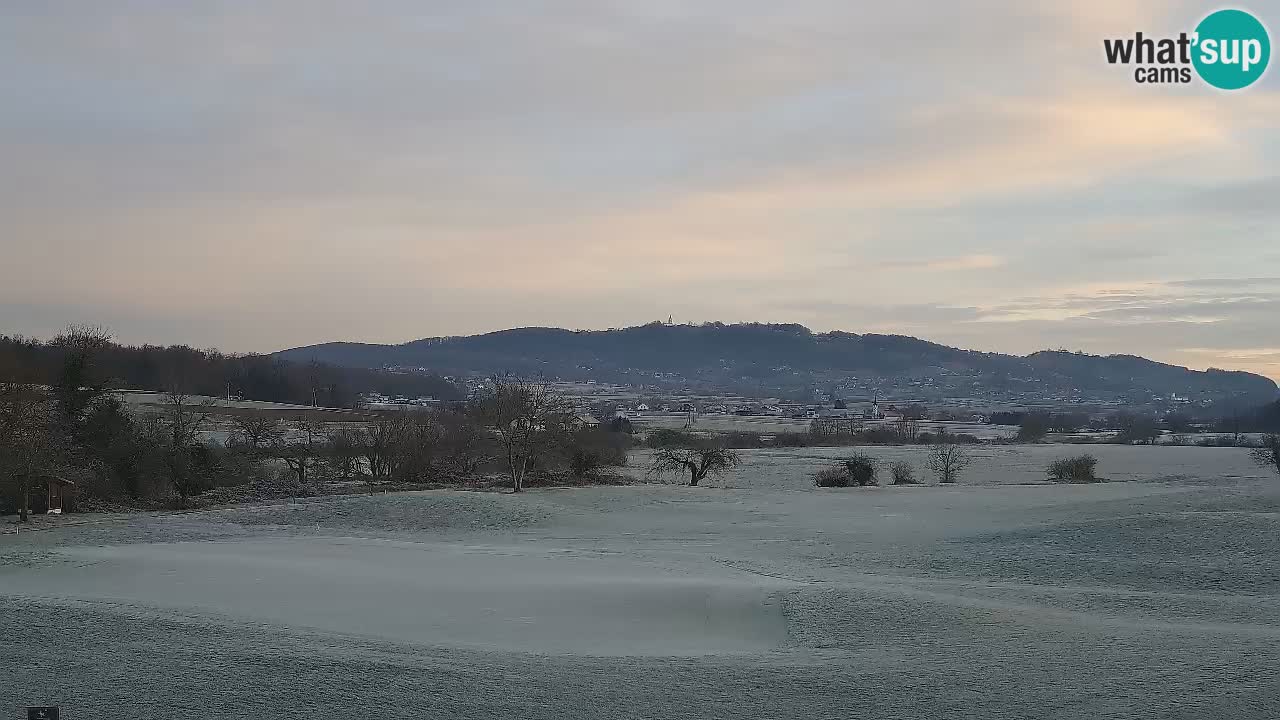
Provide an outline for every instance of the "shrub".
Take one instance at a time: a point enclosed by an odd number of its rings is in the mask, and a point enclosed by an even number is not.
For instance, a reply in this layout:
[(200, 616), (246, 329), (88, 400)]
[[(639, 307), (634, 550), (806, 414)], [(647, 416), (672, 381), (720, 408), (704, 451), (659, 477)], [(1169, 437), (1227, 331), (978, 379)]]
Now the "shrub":
[(669, 429), (658, 429), (649, 433), (646, 439), (647, 446), (654, 449), (675, 448), (689, 448), (696, 447), (699, 443), (697, 437), (690, 433)]
[(1250, 451), (1251, 458), (1260, 466), (1280, 471), (1280, 435), (1271, 434), (1264, 437), (1256, 448)]
[(1215, 435), (1201, 438), (1195, 443), (1201, 447), (1236, 447), (1241, 445), (1233, 435)]
[(1047, 468), (1048, 478), (1056, 482), (1089, 483), (1098, 482), (1095, 472), (1098, 459), (1091, 455), (1086, 454), (1055, 460)]
[(610, 466), (615, 467), (627, 466), (628, 460), (628, 450), (632, 443), (630, 436), (597, 428), (580, 430), (572, 437), (569, 449), (569, 461), (572, 469), (575, 453), (594, 455), (598, 461), (598, 467)]
[(846, 468), (842, 467), (823, 468), (815, 474), (814, 479), (815, 485), (819, 487), (835, 487), (842, 488), (850, 486), (850, 478)]
[(791, 431), (784, 431), (775, 434), (771, 444), (775, 447), (806, 447), (812, 443), (812, 439), (808, 433), (803, 433)]
[(878, 468), (875, 459), (865, 454), (859, 453), (845, 460), (844, 465), (852, 485), (867, 486), (878, 484), (876, 477)]
[(604, 465), (603, 459), (598, 451), (580, 448), (573, 448), (569, 459), (570, 471), (574, 477), (583, 478), (595, 475)]
[(980, 439), (971, 434), (955, 433), (950, 433), (943, 429), (938, 433), (933, 433), (923, 432), (919, 434), (917, 442), (922, 445), (945, 444), (958, 444), (963, 445), (980, 443)]
[(1161, 433), (1159, 424), (1154, 417), (1134, 415), (1129, 413), (1118, 413), (1113, 419), (1120, 432), (1115, 436), (1114, 441), (1119, 444), (1155, 444), (1155, 440)]
[(1019, 442), (1033, 443), (1042, 440), (1050, 430), (1050, 419), (1047, 413), (1040, 412), (1026, 413), (1021, 420), (1017, 438)]
[(741, 431), (729, 432), (725, 437), (724, 442), (726, 447), (738, 449), (751, 449), (764, 447), (764, 442), (759, 434)]
[(880, 426), (869, 428), (860, 431), (856, 434), (855, 438), (857, 442), (870, 444), (896, 444), (901, 442), (900, 435), (893, 429), (889, 427)]
[(211, 484), (215, 487), (223, 487), (238, 486), (269, 479), (270, 475), (264, 463), (258, 458), (246, 453), (231, 451), (224, 451), (220, 454), (220, 462), (211, 477)]
[(909, 462), (903, 461), (898, 461), (891, 464), (890, 469), (892, 480), (892, 484), (899, 485), (918, 484), (914, 468)]

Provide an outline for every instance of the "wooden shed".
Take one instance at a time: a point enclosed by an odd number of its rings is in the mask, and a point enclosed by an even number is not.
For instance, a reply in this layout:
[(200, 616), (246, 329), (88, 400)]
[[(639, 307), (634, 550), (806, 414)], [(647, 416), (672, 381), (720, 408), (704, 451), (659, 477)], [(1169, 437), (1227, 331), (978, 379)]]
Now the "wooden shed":
[(43, 475), (36, 478), (33, 484), (33, 491), (31, 497), (31, 511), (35, 514), (60, 513), (74, 510), (77, 487), (75, 482), (58, 476), (50, 475)]

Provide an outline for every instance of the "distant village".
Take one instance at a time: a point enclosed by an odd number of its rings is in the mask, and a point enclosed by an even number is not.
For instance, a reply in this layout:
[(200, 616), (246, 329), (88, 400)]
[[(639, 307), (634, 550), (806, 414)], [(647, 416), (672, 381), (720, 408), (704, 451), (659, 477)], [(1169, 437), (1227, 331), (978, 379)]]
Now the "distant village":
[[(1212, 405), (1175, 394), (1146, 397), (1137, 403), (1127, 398), (1091, 399), (1081, 392), (1045, 393), (1026, 393), (1018, 397), (984, 391), (975, 384), (970, 387), (971, 395), (950, 395), (941, 391), (934, 378), (889, 381), (883, 393), (876, 387), (881, 383), (861, 383), (851, 380), (829, 384), (827, 391), (815, 391), (811, 402), (773, 398), (748, 398), (729, 393), (699, 392), (687, 387), (675, 394), (653, 387), (638, 387), (595, 381), (555, 381), (556, 388), (575, 400), (581, 417), (605, 423), (614, 419), (639, 420), (660, 416), (738, 416), (796, 421), (831, 420), (869, 421), (930, 420), (978, 424), (991, 424), (993, 414), (1034, 411), (1079, 413), (1091, 417), (1101, 417), (1117, 412), (1132, 410), (1138, 404), (1161, 413), (1190, 411)], [(369, 407), (434, 407), (441, 402), (429, 397), (390, 396), (370, 392), (361, 399)], [(485, 378), (452, 378), (473, 393), (488, 382)], [(402, 372), (424, 371), (417, 368), (395, 368)]]

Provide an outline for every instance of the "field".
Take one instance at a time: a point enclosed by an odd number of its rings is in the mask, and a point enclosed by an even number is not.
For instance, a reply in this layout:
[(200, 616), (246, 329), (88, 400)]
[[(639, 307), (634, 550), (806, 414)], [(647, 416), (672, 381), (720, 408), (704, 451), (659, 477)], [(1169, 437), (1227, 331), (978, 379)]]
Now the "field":
[[(700, 414), (696, 418), (691, 430), (706, 433), (720, 433), (741, 432), (761, 434), (774, 434), (782, 432), (807, 433), (813, 420), (800, 418), (786, 418), (774, 416), (742, 416), (727, 414)], [(938, 433), (941, 429), (954, 434), (969, 434), (983, 440), (993, 440), (1013, 437), (1018, 431), (1017, 426), (994, 425), (966, 422), (920, 421), (918, 425), (919, 432)], [(630, 413), (629, 416), (637, 430), (670, 429), (686, 429), (687, 416), (679, 413)], [(892, 421), (872, 420), (859, 423), (860, 428), (893, 428)]]
[[(1038, 445), (972, 445), (965, 448), (973, 463), (963, 474), (961, 484), (1002, 485), (1047, 482), (1045, 468), (1052, 460), (1085, 453), (1097, 456), (1099, 475), (1110, 480), (1137, 481), (1161, 481), (1234, 480), (1259, 477), (1263, 474), (1243, 449), (1151, 446), (1042, 444)], [(812, 483), (812, 473), (856, 452), (871, 455), (883, 468), (896, 461), (906, 461), (914, 466), (919, 476), (931, 482), (926, 467), (929, 446), (858, 446), (772, 449), (741, 451), (746, 462), (721, 477), (707, 479), (707, 484), (738, 488), (804, 489)], [(642, 473), (652, 457), (652, 451), (642, 450), (632, 453), (633, 472)]]
[[(656, 718), (832, 717), (1131, 718), (1275, 718), (1280, 697), (1280, 478), (1266, 475), (1237, 449), (1096, 446), (1101, 474), (1115, 481), (1092, 485), (1045, 485), (1042, 467), (1078, 446), (976, 447), (977, 460), (959, 485), (832, 490), (812, 488), (809, 473), (849, 452), (840, 448), (745, 452), (743, 467), (698, 489), (663, 484), (532, 491), (520, 495), (442, 491), (320, 499), (184, 513), (66, 517), (71, 526), (0, 537), (0, 717), (28, 704), (61, 704), (67, 718), (387, 717)], [(878, 458), (924, 462), (919, 448), (871, 448)]]

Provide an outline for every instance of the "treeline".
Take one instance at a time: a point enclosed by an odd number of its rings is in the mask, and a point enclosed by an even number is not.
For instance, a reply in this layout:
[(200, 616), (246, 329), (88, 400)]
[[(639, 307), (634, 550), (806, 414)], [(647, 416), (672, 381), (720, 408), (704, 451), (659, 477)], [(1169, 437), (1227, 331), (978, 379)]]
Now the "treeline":
[(49, 341), (13, 336), (0, 336), (0, 381), (51, 385), (73, 382), (96, 389), (132, 389), (162, 391), (178, 389), (187, 394), (342, 408), (353, 407), (361, 394), (376, 392), (387, 396), (430, 397), (446, 401), (462, 400), (465, 390), (448, 379), (433, 375), (335, 367), (318, 363), (295, 364), (271, 356), (226, 354), (215, 350), (200, 350), (186, 346), (130, 346), (113, 343), (106, 334), (92, 328), (72, 328)]
[[(833, 423), (823, 420), (813, 421), (808, 432), (784, 431), (769, 435), (738, 431), (719, 434), (716, 441), (727, 449), (744, 449), (814, 447), (839, 447), (863, 445), (972, 445), (980, 442), (976, 436), (963, 433), (954, 433), (943, 427), (936, 432), (921, 431), (919, 422), (908, 420), (870, 428), (860, 428), (851, 423)], [(700, 447), (706, 443), (707, 437), (691, 432), (671, 429), (658, 429), (648, 433), (646, 443), (649, 448), (658, 449)]]
[(594, 479), (605, 468), (626, 465), (630, 436), (577, 424), (569, 414), (556, 419), (543, 414), (544, 424), (525, 424), (530, 415), (494, 416), (484, 404), (493, 398), (482, 392), (466, 404), (426, 410), (411, 410), (379, 413), (365, 422), (328, 425), (304, 419), (288, 423), (262, 416), (239, 416), (224, 448), (252, 462), (279, 461), (287, 471), (295, 492), (320, 481), (358, 481), (372, 489), (386, 484), (409, 485), (426, 483), (459, 484), (489, 474), (505, 474), (517, 491), (533, 480)]
[(1200, 438), (1198, 445), (1246, 446), (1245, 433), (1273, 433), (1280, 429), (1280, 401), (1249, 412), (1238, 412), (1207, 421), (1198, 421), (1191, 416), (1181, 413), (1167, 413), (1161, 416), (1123, 411), (1116, 411), (1094, 422), (1084, 413), (1055, 413), (1039, 411), (994, 413), (991, 417), (993, 424), (1015, 425), (1019, 428), (1015, 439), (1021, 442), (1038, 442), (1051, 433), (1075, 433), (1083, 431), (1116, 431), (1110, 440), (1122, 444), (1154, 444), (1166, 431), (1175, 444), (1188, 444), (1185, 434), (1195, 432), (1220, 433), (1219, 437)]
[[(352, 414), (350, 422), (322, 423), (314, 412), (287, 423), (260, 411), (215, 418), (216, 405), (178, 390), (169, 391), (157, 410), (134, 412), (110, 391), (80, 383), (85, 367), (97, 367), (98, 351), (106, 346), (93, 337), (66, 341), (80, 345), (66, 354), (51, 383), (0, 382), (0, 510), (17, 510), (24, 518), (39, 510), (45, 488), (71, 482), (79, 501), (149, 506), (188, 507), (194, 498), (216, 489), (226, 490), (214, 499), (221, 502), (312, 494), (329, 490), (321, 484), (344, 481), (372, 489), (389, 484), (464, 484), (482, 473), (504, 474), (517, 492), (529, 483), (570, 476), (580, 481), (598, 481), (604, 468), (626, 464), (630, 436), (586, 426), (566, 400), (547, 384), (499, 378), (464, 402), (434, 409)], [(216, 421), (229, 428), (222, 443), (209, 441)]]
[[(1246, 422), (1252, 431), (1267, 432), (1280, 432), (1280, 399), (1261, 408), (1246, 417)], [(1235, 424), (1228, 417), (1224, 423), (1232, 428)]]
[(1076, 432), (1089, 427), (1090, 415), (1083, 413), (1053, 413), (1033, 411), (1029, 412), (1017, 411), (998, 411), (990, 414), (989, 422), (994, 425), (1022, 425), (1029, 420), (1037, 425), (1046, 427), (1047, 431), (1062, 432)]
[(1185, 412), (1169, 412), (1162, 414), (1145, 414), (1122, 410), (1114, 411), (1104, 415), (1092, 415), (1080, 412), (1014, 411), (993, 412), (989, 417), (990, 424), (1019, 426), (1032, 436), (1048, 433), (1069, 433), (1085, 431), (1127, 430), (1136, 426), (1149, 427), (1156, 431), (1165, 430), (1172, 433), (1205, 432), (1232, 433), (1257, 432), (1268, 433), (1280, 431), (1280, 399), (1253, 409), (1233, 410), (1224, 414), (1207, 414), (1203, 411), (1197, 415)]

